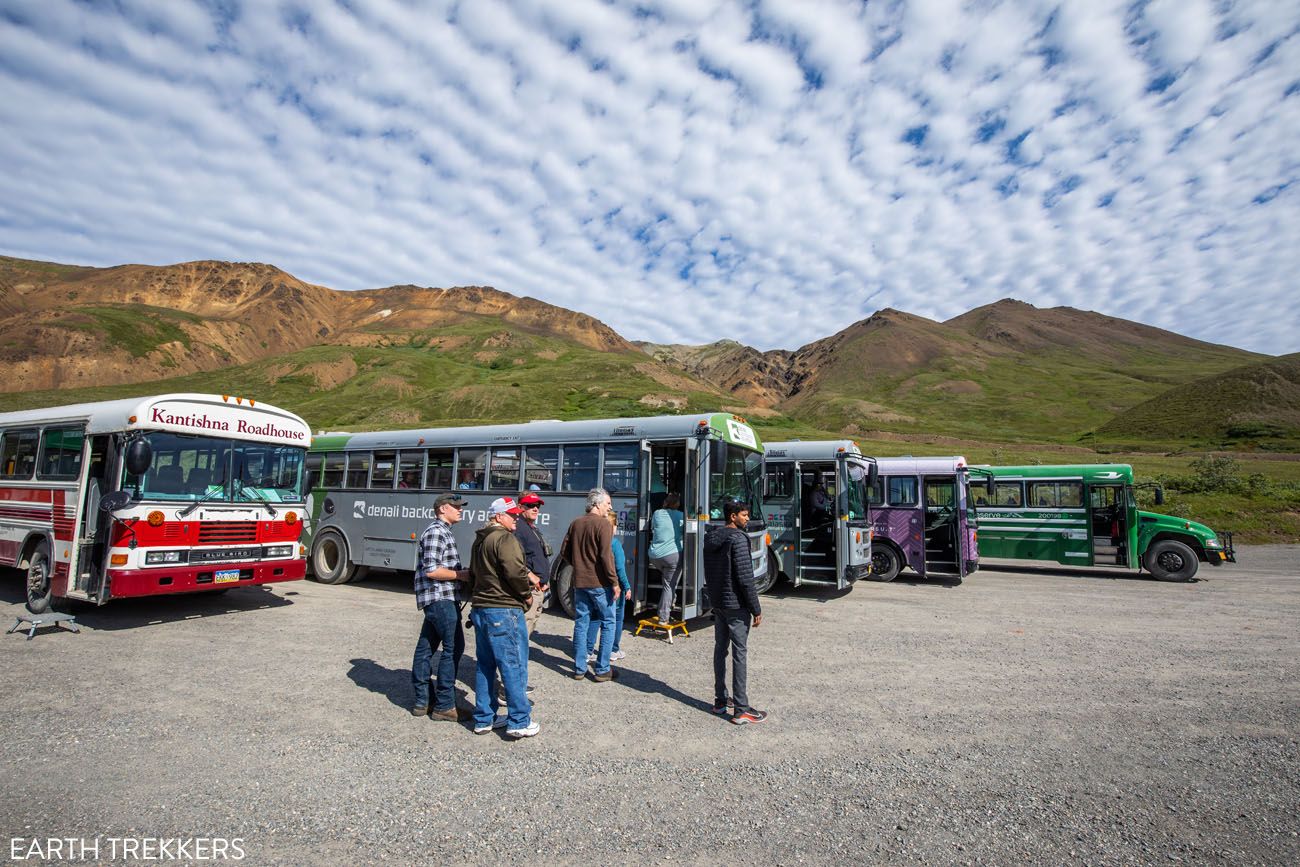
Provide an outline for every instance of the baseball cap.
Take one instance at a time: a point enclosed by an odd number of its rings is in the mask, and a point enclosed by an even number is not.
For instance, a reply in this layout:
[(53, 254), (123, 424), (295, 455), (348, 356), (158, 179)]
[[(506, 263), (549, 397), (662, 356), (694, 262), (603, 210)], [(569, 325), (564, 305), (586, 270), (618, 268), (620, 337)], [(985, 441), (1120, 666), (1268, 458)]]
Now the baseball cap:
[(524, 507), (541, 506), (546, 502), (537, 494), (529, 491), (519, 498), (519, 504)]
[(489, 517), (494, 517), (501, 514), (507, 514), (516, 515), (520, 514), (522, 510), (511, 497), (501, 497), (493, 501), (489, 507)]
[(454, 493), (446, 493), (436, 498), (434, 502), (434, 508), (435, 510), (444, 505), (452, 505), (458, 507), (463, 507), (469, 502), (459, 495)]

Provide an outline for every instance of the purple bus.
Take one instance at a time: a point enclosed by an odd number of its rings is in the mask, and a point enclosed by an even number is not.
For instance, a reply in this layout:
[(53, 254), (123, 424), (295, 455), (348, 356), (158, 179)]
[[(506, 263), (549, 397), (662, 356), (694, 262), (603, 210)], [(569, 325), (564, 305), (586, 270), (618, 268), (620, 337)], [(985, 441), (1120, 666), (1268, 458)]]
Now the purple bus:
[(878, 476), (868, 493), (873, 531), (871, 580), (892, 581), (908, 566), (922, 577), (940, 575), (956, 583), (977, 570), (976, 515), (969, 489), (969, 468), (964, 456), (928, 457), (877, 458)]

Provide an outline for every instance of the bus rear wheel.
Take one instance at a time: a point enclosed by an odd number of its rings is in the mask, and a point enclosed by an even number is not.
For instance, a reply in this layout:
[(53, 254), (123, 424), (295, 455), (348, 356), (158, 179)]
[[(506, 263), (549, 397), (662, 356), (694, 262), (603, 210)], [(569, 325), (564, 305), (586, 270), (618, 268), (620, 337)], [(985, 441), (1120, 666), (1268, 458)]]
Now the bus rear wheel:
[(1166, 539), (1155, 542), (1147, 551), (1144, 560), (1147, 569), (1157, 580), (1175, 582), (1186, 582), (1192, 580), (1198, 570), (1199, 562), (1197, 556), (1189, 546), (1176, 540)]
[(320, 583), (333, 585), (346, 583), (354, 577), (355, 567), (350, 560), (347, 543), (339, 534), (332, 532), (325, 532), (318, 537), (313, 545), (311, 563), (314, 577)]
[(39, 614), (49, 610), (52, 597), (52, 570), (49, 560), (49, 550), (47, 542), (41, 542), (33, 552), (28, 562), (26, 586), (26, 607), (31, 613)]
[(573, 571), (571, 566), (567, 563), (561, 563), (552, 577), (551, 590), (551, 597), (553, 601), (558, 603), (561, 609), (571, 618), (576, 616), (574, 604)]
[(900, 574), (902, 566), (900, 555), (891, 546), (877, 544), (872, 546), (872, 572), (870, 576), (871, 580), (883, 582), (891, 582)]

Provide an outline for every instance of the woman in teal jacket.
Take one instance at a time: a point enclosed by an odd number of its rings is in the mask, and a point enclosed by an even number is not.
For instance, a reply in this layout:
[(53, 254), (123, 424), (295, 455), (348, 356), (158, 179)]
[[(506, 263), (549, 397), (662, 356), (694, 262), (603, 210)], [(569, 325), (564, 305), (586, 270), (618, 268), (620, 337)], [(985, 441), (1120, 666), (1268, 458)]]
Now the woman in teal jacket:
[(684, 515), (680, 508), (681, 500), (677, 493), (668, 493), (662, 507), (654, 512), (652, 518), (652, 541), (648, 551), (651, 565), (657, 568), (662, 578), (662, 587), (658, 610), (658, 618), (661, 623), (669, 622), (676, 587), (683, 569), (682, 553), (684, 549), (683, 536)]

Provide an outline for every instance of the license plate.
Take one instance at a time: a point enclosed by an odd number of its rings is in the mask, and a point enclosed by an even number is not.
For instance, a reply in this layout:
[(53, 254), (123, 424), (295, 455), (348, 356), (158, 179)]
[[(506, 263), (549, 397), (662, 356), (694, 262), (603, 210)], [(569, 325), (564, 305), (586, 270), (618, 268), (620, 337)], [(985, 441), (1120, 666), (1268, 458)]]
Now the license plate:
[(232, 570), (222, 570), (214, 572), (214, 583), (224, 583), (237, 582), (240, 578), (240, 570), (236, 569)]

